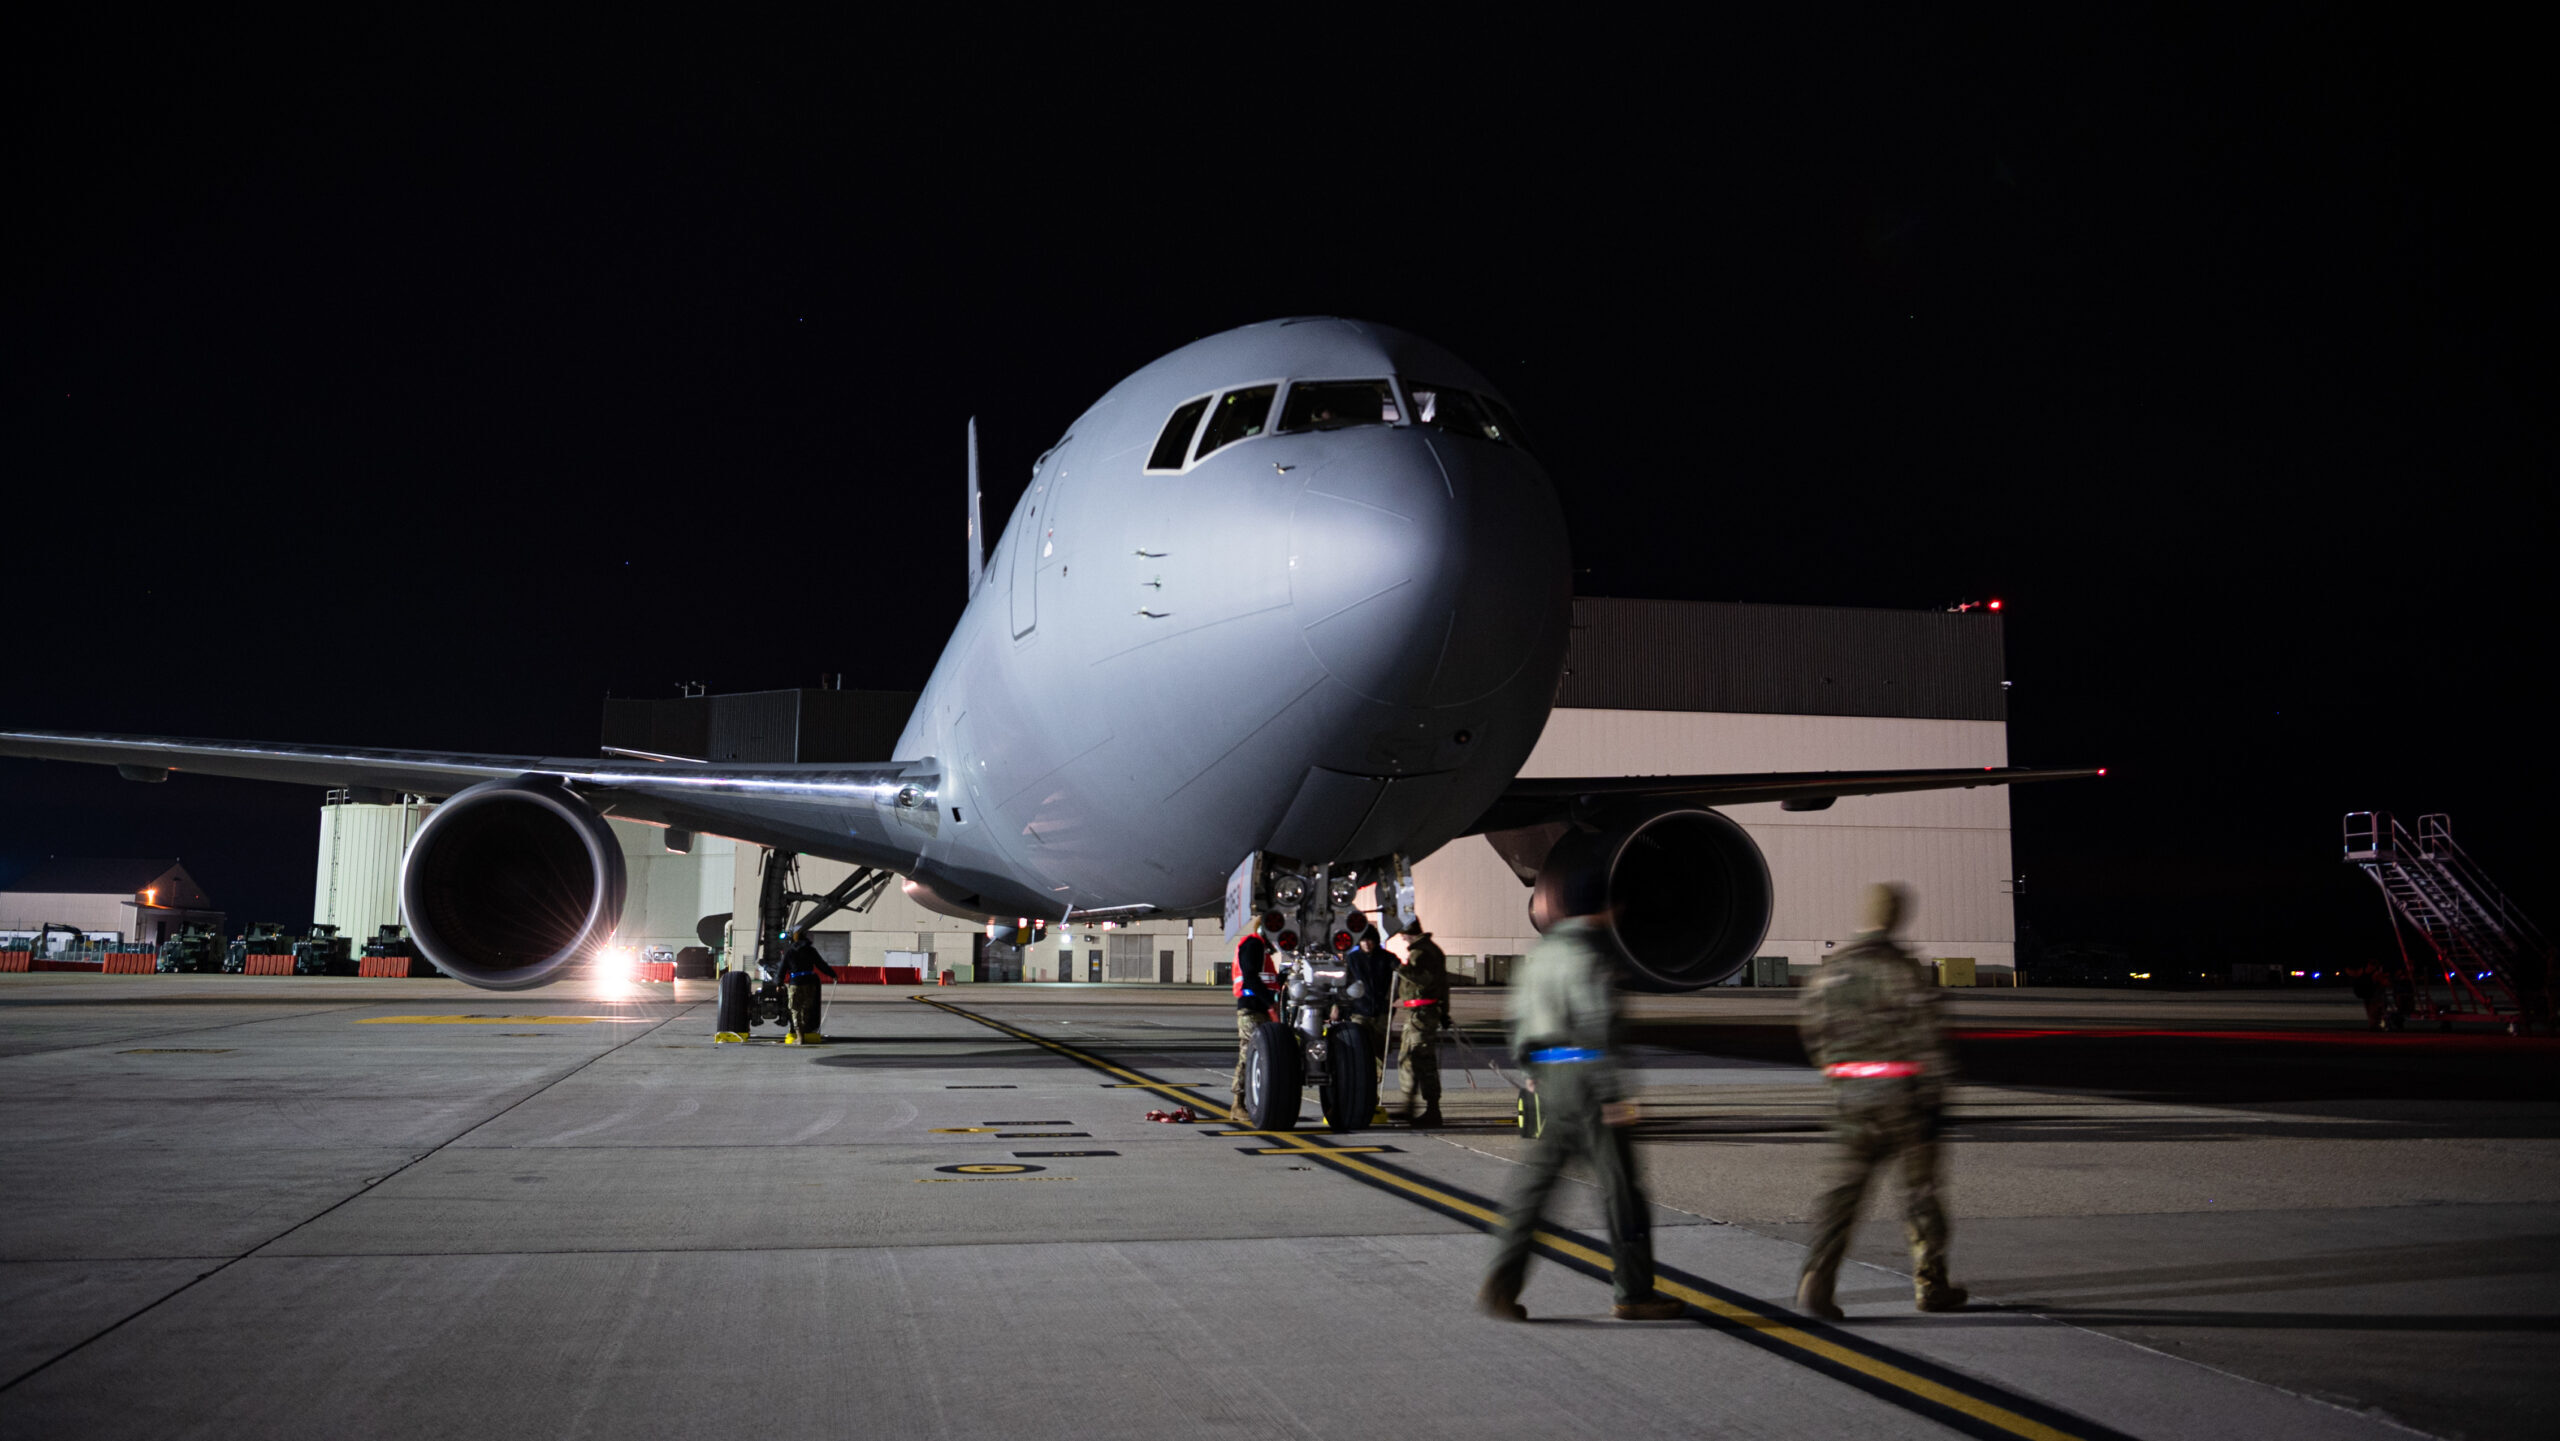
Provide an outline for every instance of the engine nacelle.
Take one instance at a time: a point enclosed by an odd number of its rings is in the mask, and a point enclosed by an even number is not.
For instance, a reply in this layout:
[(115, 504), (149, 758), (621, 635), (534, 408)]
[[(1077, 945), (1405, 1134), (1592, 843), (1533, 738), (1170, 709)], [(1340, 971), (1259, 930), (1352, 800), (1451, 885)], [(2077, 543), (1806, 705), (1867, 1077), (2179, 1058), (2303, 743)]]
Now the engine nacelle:
[(541, 984), (603, 944), (617, 928), (626, 893), (626, 871), (621, 849), (604, 818), (562, 784), (538, 777), (484, 782), (457, 793), (435, 809), (413, 838), (402, 871), (401, 890), (408, 927), (421, 952), (448, 975), (486, 989), (521, 989)]
[(1740, 826), (1715, 810), (1676, 807), (1608, 817), (1595, 829), (1567, 829), (1540, 865), (1530, 904), (1531, 923), (1543, 933), (1558, 916), (1557, 903), (1575, 880), (1595, 869), (1607, 878), (1607, 895), (1616, 912), (1611, 934), (1625, 968), (1620, 983), (1629, 990), (1680, 993), (1716, 984), (1745, 967), (1765, 937), (1772, 913), (1773, 884), (1760, 849)]

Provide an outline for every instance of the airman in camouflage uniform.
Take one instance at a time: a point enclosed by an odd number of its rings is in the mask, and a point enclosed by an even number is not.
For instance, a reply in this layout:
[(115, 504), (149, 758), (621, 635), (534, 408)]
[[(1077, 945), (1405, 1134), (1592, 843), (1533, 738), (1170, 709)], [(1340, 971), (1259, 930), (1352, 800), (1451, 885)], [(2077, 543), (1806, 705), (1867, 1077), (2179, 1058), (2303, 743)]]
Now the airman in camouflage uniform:
[(1843, 1151), (1833, 1182), (1818, 1201), (1815, 1233), (1799, 1284), (1797, 1310), (1825, 1319), (1842, 1319), (1832, 1296), (1836, 1275), (1874, 1170), (1890, 1161), (1897, 1165), (1905, 1192), (1906, 1229), (1913, 1257), (1916, 1306), (1925, 1312), (1960, 1309), (1969, 1295), (1947, 1281), (1948, 1224), (1939, 1196), (1939, 1123), (1952, 1068), (1938, 1013), (1940, 997), (1933, 975), (1890, 938), (1909, 906), (1906, 892), (1898, 886), (1876, 885), (1864, 896), (1866, 930), (1822, 966), (1806, 994), (1799, 1026), (1809, 1055), (1829, 1075), (1837, 1107), (1834, 1129)]
[(1406, 925), (1407, 952), (1395, 975), (1394, 1006), (1403, 1026), (1398, 1073), (1402, 1100), (1398, 1119), (1409, 1125), (1437, 1127), (1443, 1124), (1440, 1106), (1442, 1090), (1438, 1054), (1439, 1038), (1451, 1025), (1450, 994), (1446, 956), (1415, 918)]

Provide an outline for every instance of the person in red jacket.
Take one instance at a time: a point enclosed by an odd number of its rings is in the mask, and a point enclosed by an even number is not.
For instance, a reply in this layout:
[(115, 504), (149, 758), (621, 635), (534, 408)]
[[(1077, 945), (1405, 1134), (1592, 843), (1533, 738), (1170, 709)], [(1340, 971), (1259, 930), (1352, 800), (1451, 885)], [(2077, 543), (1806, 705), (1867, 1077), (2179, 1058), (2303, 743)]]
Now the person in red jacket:
[(1248, 1125), (1244, 1104), (1250, 1041), (1256, 1026), (1277, 1019), (1277, 978), (1273, 962), (1274, 940), (1282, 934), (1283, 918), (1275, 911), (1262, 916), (1259, 928), (1243, 937), (1238, 943), (1233, 982), (1238, 1036), (1238, 1054), (1231, 1086), (1230, 1120)]

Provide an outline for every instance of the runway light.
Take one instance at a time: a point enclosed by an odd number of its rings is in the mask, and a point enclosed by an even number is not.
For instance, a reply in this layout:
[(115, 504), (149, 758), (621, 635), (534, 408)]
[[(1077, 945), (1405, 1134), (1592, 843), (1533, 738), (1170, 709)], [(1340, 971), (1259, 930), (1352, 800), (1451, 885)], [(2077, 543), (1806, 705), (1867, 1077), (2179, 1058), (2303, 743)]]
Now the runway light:
[(2003, 604), (2000, 599), (1994, 598), (1988, 602), (1988, 609), (1992, 611), (1999, 611), (2003, 608)]
[(2098, 777), (2103, 777), (2108, 774), (2107, 768), (2102, 767), (2097, 769), (2096, 773)]

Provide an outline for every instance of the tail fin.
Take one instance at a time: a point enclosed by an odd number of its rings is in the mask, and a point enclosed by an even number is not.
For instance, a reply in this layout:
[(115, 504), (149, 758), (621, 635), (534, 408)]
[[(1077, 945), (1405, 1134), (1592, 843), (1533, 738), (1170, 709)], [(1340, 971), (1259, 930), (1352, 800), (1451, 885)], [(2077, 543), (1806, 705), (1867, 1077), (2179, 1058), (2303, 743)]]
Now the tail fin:
[(984, 568), (983, 535), (977, 428), (973, 417), (968, 421), (967, 437), (968, 593), (972, 598), (980, 586)]

